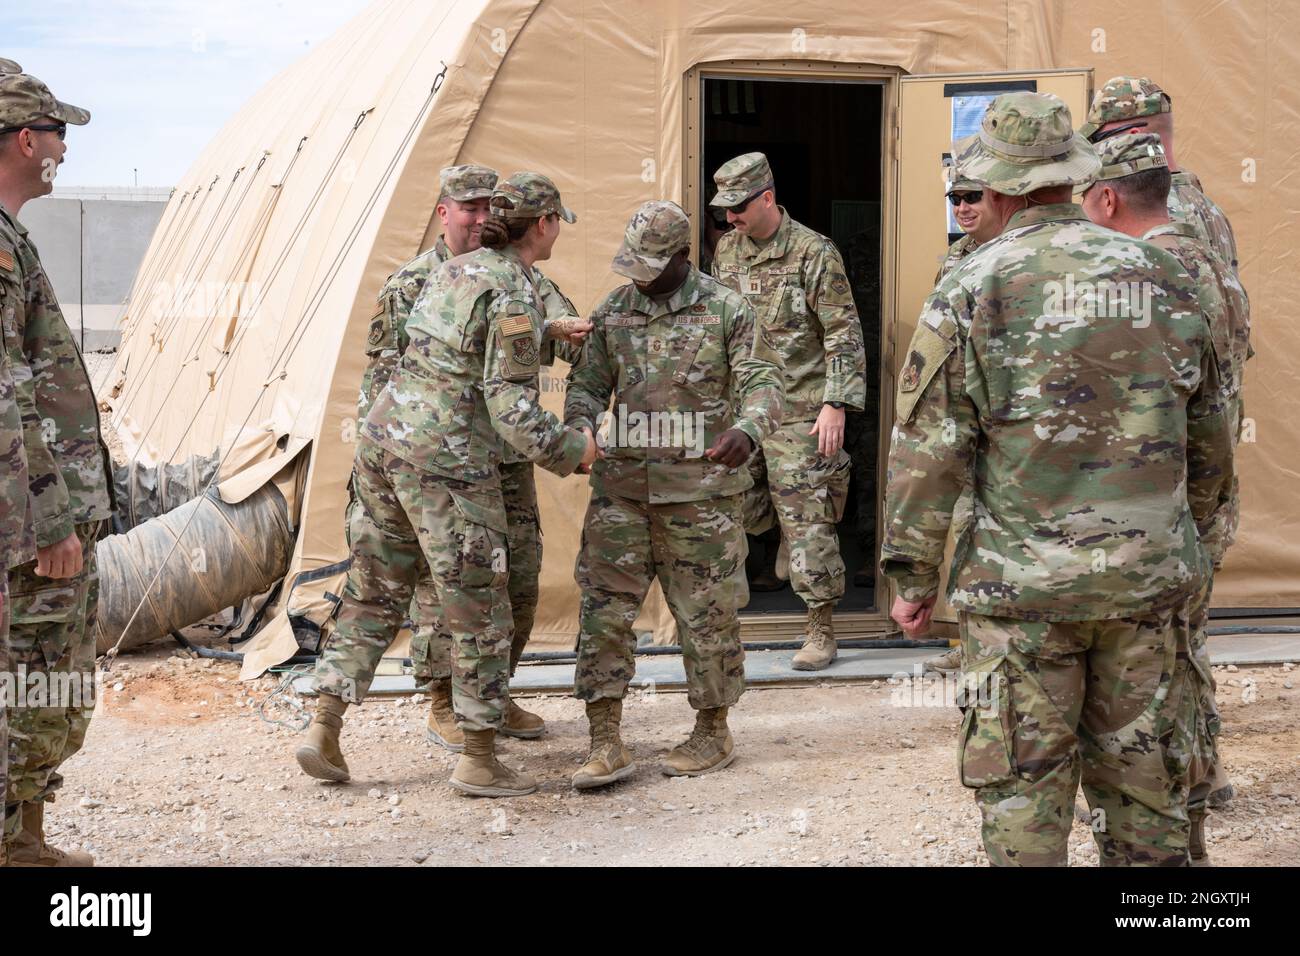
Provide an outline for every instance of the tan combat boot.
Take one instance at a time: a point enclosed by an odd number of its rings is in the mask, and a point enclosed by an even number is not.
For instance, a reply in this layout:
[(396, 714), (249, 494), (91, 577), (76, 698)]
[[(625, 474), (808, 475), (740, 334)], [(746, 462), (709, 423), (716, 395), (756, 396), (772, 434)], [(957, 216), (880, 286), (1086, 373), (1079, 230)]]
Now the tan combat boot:
[(350, 774), (339, 745), (339, 736), (343, 723), (343, 715), (348, 705), (341, 697), (321, 692), (318, 696), (317, 709), (307, 733), (307, 740), (296, 750), (295, 757), (304, 772), (314, 778), (341, 783), (350, 779)]
[(449, 782), (453, 788), (473, 796), (490, 797), (505, 797), (526, 795), (538, 789), (535, 779), (527, 774), (510, 770), (495, 759), (494, 751), (495, 730), (489, 729), (481, 731), (464, 730), (464, 750)]
[(1197, 809), (1189, 809), (1189, 864), (1194, 867), (1209, 867), (1213, 865), (1209, 861), (1205, 838), (1205, 822), (1207, 813), (1204, 807)]
[(44, 801), (23, 803), (21, 831), (8, 848), (8, 854), (4, 861), (5, 867), (94, 867), (94, 858), (90, 853), (65, 851), (47, 844), (43, 832)]
[(626, 778), (636, 770), (631, 755), (621, 741), (620, 728), (623, 703), (621, 699), (606, 699), (586, 703), (586, 710), (590, 730), (591, 746), (587, 761), (572, 777), (572, 786), (579, 790), (596, 788)]
[(697, 710), (696, 726), (686, 742), (673, 749), (665, 760), (662, 771), (666, 776), (697, 776), (725, 768), (733, 761), (735, 754), (734, 743), (726, 723), (728, 707)]
[(464, 736), (454, 717), (450, 677), (430, 682), (430, 693), (431, 707), (426, 727), (426, 739), (451, 752), (460, 753), (464, 751)]
[(957, 646), (950, 649), (942, 655), (926, 660), (923, 664), (923, 673), (937, 673), (941, 674), (961, 671), (961, 647)]
[(538, 715), (520, 708), (512, 698), (500, 731), (504, 735), (516, 738), (533, 739), (540, 737), (545, 730), (545, 720)]
[(824, 605), (816, 608), (809, 608), (806, 636), (804, 646), (793, 656), (792, 667), (797, 670), (807, 671), (824, 669), (837, 658), (837, 647), (832, 623), (833, 605)]

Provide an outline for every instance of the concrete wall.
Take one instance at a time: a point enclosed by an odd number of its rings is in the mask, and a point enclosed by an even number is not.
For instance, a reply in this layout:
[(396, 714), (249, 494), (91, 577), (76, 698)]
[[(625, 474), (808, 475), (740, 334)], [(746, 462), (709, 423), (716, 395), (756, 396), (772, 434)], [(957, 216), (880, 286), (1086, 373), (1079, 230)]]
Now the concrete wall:
[(117, 345), (120, 338), (118, 323), (124, 302), (171, 191), (163, 189), (125, 190), (56, 190), (53, 195), (26, 203), (20, 217), (37, 247), (66, 318), (85, 351)]

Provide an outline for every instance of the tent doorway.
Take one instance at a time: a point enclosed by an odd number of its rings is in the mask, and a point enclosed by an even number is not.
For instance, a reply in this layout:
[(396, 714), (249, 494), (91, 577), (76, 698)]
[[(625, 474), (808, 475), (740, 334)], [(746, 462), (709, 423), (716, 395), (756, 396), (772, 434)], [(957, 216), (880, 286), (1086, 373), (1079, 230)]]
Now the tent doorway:
[[(699, 206), (701, 268), (709, 269), (712, 249), (726, 222), (709, 219), (713, 172), (728, 159), (749, 151), (763, 151), (772, 165), (778, 201), (795, 220), (832, 239), (842, 255), (863, 329), (868, 381), (866, 411), (848, 415), (846, 444), (852, 459), (852, 475), (847, 506), (838, 530), (846, 571), (846, 589), (837, 611), (878, 611), (876, 563), (878, 498), (884, 483), (879, 473), (882, 312), (881, 283), (881, 226), (884, 82), (877, 79), (852, 80), (705, 74), (700, 77)], [(804, 611), (803, 603), (788, 585), (776, 592), (753, 591), (744, 614), (787, 614)], [(753, 579), (773, 542), (751, 538), (748, 572)]]

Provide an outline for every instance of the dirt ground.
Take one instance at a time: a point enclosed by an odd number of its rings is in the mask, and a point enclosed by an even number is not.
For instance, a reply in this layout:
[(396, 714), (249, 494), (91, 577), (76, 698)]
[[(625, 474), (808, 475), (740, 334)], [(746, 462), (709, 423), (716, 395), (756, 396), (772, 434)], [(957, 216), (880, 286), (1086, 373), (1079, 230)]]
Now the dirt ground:
[[(503, 759), (536, 774), (543, 783), (537, 794), (502, 801), (465, 798), (445, 785), (456, 758), (424, 742), (424, 698), (373, 700), (349, 713), (342, 741), (354, 780), (346, 785), (324, 784), (302, 775), (292, 756), (300, 734), (258, 715), (291, 720), (304, 713), (279, 696), (260, 708), (280, 683), (274, 676), (240, 685), (235, 664), (176, 657), (166, 646), (124, 657), (105, 681), (85, 749), (65, 765), (66, 787), (47, 817), (52, 842), (88, 848), (104, 865), (423, 864), (983, 865), (978, 811), (954, 775), (958, 713), (951, 707), (896, 707), (900, 688), (881, 681), (747, 692), (731, 721), (740, 755), (729, 769), (697, 779), (666, 778), (657, 771), (657, 760), (689, 731), (692, 719), (683, 694), (665, 693), (628, 699), (623, 728), (639, 768), (632, 778), (601, 791), (576, 793), (567, 781), (586, 754), (586, 725), (580, 702), (564, 697), (528, 698), (524, 705), (546, 717), (549, 732), (537, 741), (506, 741)], [(1300, 671), (1286, 665), (1217, 671), (1226, 728), (1223, 751), (1238, 798), (1209, 822), (1213, 860), (1222, 865), (1295, 865), (1300, 862), (1300, 693), (1294, 686)], [(1078, 821), (1071, 842), (1072, 862), (1093, 866), (1098, 858), (1087, 828)]]

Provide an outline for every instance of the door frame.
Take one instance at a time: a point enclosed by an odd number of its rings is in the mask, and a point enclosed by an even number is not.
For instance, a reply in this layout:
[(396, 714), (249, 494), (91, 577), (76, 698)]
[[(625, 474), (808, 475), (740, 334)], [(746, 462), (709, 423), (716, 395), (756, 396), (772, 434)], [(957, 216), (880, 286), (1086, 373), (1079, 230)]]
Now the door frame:
[[(701, 93), (703, 79), (743, 79), (854, 83), (882, 87), (880, 142), (881, 153), (880, 366), (876, 513), (876, 551), (880, 547), (887, 453), (894, 414), (893, 366), (894, 358), (894, 298), (896, 210), (897, 113), (898, 81), (905, 74), (898, 68), (867, 64), (789, 59), (773, 60), (737, 59), (694, 64), (685, 74), (682, 140), (685, 150), (682, 187), (683, 203), (691, 223), (691, 246), (694, 263), (698, 265), (702, 142), (704, 108)], [(877, 611), (836, 611), (835, 620), (848, 637), (873, 637), (899, 631), (888, 615), (893, 595), (887, 578), (874, 566)], [(789, 640), (801, 636), (807, 619), (802, 612), (742, 615), (742, 633), (746, 640)]]

